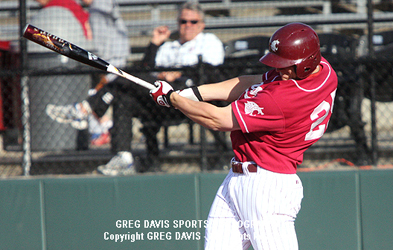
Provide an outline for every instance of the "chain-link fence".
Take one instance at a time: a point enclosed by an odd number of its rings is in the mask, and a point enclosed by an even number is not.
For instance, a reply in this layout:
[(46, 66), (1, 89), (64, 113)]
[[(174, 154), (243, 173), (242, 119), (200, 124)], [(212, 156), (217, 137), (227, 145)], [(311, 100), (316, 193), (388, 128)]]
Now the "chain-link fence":
[[(127, 28), (131, 53), (124, 71), (149, 81), (152, 75), (168, 70), (181, 72), (184, 77), (173, 85), (177, 90), (192, 85), (219, 81), (244, 74), (262, 73), (268, 69), (257, 61), (266, 52), (270, 35), (279, 27), (289, 22), (297, 21), (309, 24), (317, 31), (320, 37), (322, 54), (330, 62), (337, 73), (339, 82), (333, 114), (326, 135), (307, 151), (300, 169), (304, 171), (319, 169), (349, 167), (390, 167), (393, 144), (393, 68), (391, 56), (393, 49), (393, 4), (389, 1), (308, 1), (239, 1), (231, 0), (199, 1), (206, 13), (206, 32), (215, 33), (225, 45), (225, 64), (214, 67), (203, 62), (191, 67), (168, 69), (147, 67), (140, 63), (150, 39), (153, 28), (159, 25), (166, 25), (173, 31), (177, 30), (176, 15), (177, 7), (186, 1), (148, 1), (118, 0), (120, 13)], [(97, 166), (105, 164), (113, 157), (113, 144), (122, 143), (131, 145), (132, 153), (142, 172), (146, 171), (145, 165), (169, 173), (177, 172), (216, 171), (227, 169), (232, 154), (229, 133), (209, 131), (192, 122), (178, 111), (158, 107), (149, 99), (148, 90), (126, 81), (118, 81), (118, 90), (128, 94), (115, 99), (99, 120), (89, 115), (86, 126), (52, 117), (48, 109), (58, 106), (74, 105), (88, 99), (91, 94), (99, 89), (101, 72), (48, 50), (30, 51), (25, 44), (30, 43), (20, 37), (23, 27), (44, 8), (34, 1), (15, 0), (11, 1), (0, 1), (0, 80), (1, 88), (0, 111), (0, 125), (2, 144), (0, 155), (0, 176), (48, 174), (89, 174), (96, 173)], [(64, 26), (71, 26), (63, 16), (58, 16)], [(95, 51), (87, 42), (85, 49)], [(87, 12), (88, 7), (77, 1)], [(126, 125), (118, 127), (119, 121)]]

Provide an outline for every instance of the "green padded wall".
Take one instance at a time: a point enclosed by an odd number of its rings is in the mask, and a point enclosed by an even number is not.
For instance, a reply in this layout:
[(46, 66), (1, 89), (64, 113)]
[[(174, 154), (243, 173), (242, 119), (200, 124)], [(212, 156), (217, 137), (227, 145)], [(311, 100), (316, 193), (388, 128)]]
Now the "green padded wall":
[(0, 180), (0, 249), (24, 249), (28, 250), (43, 249), (43, 228), (41, 212), (41, 182), (38, 180)]
[[(62, 179), (52, 179), (44, 181), (45, 189), (45, 208), (48, 249), (170, 249), (174, 246), (178, 249), (197, 249), (198, 241), (174, 241), (177, 230), (171, 225), (177, 220), (195, 219), (196, 212), (198, 208), (196, 203), (195, 176), (191, 175), (174, 176), (168, 175), (161, 176), (138, 176), (126, 178)], [(121, 242), (115, 242), (111, 240), (105, 240), (104, 236), (110, 237), (111, 234), (121, 234), (130, 235), (130, 240)], [(133, 225), (127, 222), (125, 229), (121, 222), (121, 229), (116, 226), (117, 220), (134, 221)], [(131, 235), (135, 235), (135, 240), (138, 234), (141, 239), (131, 243)], [(150, 224), (153, 219), (156, 223), (161, 220), (163, 224)], [(149, 240), (149, 233), (152, 237), (157, 236), (159, 238)], [(135, 220), (140, 222), (135, 226)], [(192, 230), (181, 230), (180, 232)], [(148, 225), (145, 221), (149, 221)]]
[[(203, 249), (204, 224), (216, 192), (227, 174), (202, 173), (183, 175), (147, 175), (124, 177), (49, 177), (0, 180), (0, 249), (50, 250), (55, 249), (146, 249), (150, 250), (161, 249)], [(295, 224), (301, 250), (358, 250), (390, 249), (393, 244), (393, 221), (391, 214), (393, 203), (393, 170), (355, 170), (353, 171), (335, 171), (299, 173), (304, 187), (304, 197), (301, 210)], [(126, 237), (123, 242), (114, 242), (115, 235)], [(180, 229), (180, 222), (184, 223)]]
[(393, 175), (392, 171), (378, 170), (374, 170), (372, 171), (365, 171), (360, 173), (360, 184), (362, 206), (361, 207), (362, 216), (361, 220), (362, 226), (362, 236), (364, 247), (364, 249), (393, 249), (393, 189)]
[(359, 226), (358, 191), (357, 171), (343, 171), (341, 172), (322, 172), (300, 173), (299, 176), (301, 178), (304, 188), (304, 197), (302, 203), (302, 207), (295, 222), (300, 249), (308, 249), (335, 250), (339, 249), (346, 250), (351, 250), (360, 249), (358, 234)]

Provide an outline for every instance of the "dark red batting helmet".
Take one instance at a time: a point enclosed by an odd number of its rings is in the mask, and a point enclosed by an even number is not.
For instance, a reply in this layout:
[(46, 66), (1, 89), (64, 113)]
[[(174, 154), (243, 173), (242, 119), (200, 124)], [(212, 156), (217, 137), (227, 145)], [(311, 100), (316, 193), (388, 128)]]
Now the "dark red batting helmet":
[(319, 64), (321, 59), (320, 44), (318, 36), (314, 30), (308, 25), (301, 23), (291, 23), (282, 27), (275, 32), (270, 39), (269, 44), (269, 52), (260, 59), (260, 62), (268, 66), (275, 68), (284, 68), (296, 65), (296, 71), (297, 77), (301, 79), (305, 78), (311, 74)]

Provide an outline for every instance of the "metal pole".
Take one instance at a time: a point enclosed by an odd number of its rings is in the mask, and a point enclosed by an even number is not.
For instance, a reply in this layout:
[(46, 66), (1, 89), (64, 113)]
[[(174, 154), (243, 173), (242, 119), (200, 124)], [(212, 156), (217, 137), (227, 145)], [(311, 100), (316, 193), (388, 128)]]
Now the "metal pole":
[[(370, 71), (370, 91), (371, 111), (370, 109), (371, 115), (371, 151), (372, 165), (375, 166), (377, 165), (378, 157), (377, 126), (376, 125), (376, 86), (375, 75), (374, 71)], [(368, 43), (369, 57), (373, 62), (375, 59), (375, 53), (374, 49), (373, 40), (374, 31), (373, 26), (374, 22), (373, 17), (373, 7), (372, 0), (367, 0), (367, 4), (368, 26)]]
[(23, 154), (22, 165), (24, 172), (25, 177), (30, 175), (31, 161), (31, 144), (30, 125), (29, 96), (28, 80), (28, 76), (27, 76), (23, 74), (21, 78), (22, 100), (22, 114), (23, 136)]
[(23, 152), (22, 167), (24, 171), (25, 176), (30, 176), (31, 160), (31, 152), (30, 119), (30, 113), (29, 92), (27, 70), (27, 41), (24, 39), (22, 39), (22, 35), (24, 28), (26, 25), (27, 16), (26, 11), (27, 9), (26, 0), (19, 0), (20, 25), (19, 29), (20, 39), (20, 60), (21, 84), (22, 114), (23, 138)]

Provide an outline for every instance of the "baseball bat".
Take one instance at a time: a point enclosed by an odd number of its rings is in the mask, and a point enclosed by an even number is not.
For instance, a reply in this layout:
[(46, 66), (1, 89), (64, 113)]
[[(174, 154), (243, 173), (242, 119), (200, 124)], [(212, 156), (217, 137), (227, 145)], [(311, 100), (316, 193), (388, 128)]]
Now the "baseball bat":
[(119, 69), (90, 52), (83, 49), (59, 37), (49, 33), (41, 29), (27, 23), (23, 33), (23, 37), (38, 44), (65, 56), (98, 69), (111, 73), (115, 74), (119, 76), (127, 79), (141, 86), (151, 90), (155, 88), (154, 85), (141, 79), (131, 75)]

